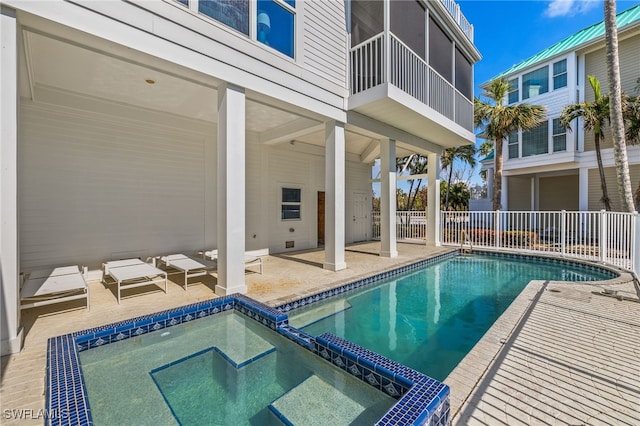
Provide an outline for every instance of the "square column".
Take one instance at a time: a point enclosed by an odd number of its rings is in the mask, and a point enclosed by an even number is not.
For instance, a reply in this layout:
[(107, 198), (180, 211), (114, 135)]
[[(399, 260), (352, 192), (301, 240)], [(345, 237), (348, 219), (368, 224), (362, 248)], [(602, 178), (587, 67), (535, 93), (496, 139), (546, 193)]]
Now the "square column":
[(429, 246), (440, 246), (440, 240), (439, 236), (440, 228), (440, 175), (441, 155), (433, 153), (428, 155), (428, 163), (427, 178), (428, 182), (427, 193), (427, 229), (426, 244)]
[(244, 257), (245, 247), (245, 96), (245, 89), (227, 84), (222, 84), (218, 89), (217, 157), (217, 224), (218, 272), (217, 283), (215, 290), (217, 295), (225, 295), (238, 292), (244, 294), (247, 290), (245, 279)]
[(501, 177), (501, 200), (500, 202), (501, 206), (500, 210), (505, 211), (509, 210), (508, 209), (508, 177), (503, 175)]
[(334, 121), (330, 121), (325, 124), (325, 203), (325, 261), (323, 265), (324, 269), (335, 271), (346, 269), (345, 254), (345, 135), (344, 124)]
[(17, 65), (17, 25), (14, 11), (3, 7), (0, 16), (0, 42), (1, 46), (0, 61), (0, 146), (0, 309), (2, 315), (0, 322), (0, 341), (1, 355), (19, 352), (22, 346), (23, 332), (20, 321), (19, 274), (20, 270), (18, 232), (18, 220), (17, 153), (18, 104)]
[(578, 209), (581, 211), (588, 211), (588, 168), (579, 168), (579, 204)]
[(380, 205), (381, 215), (381, 226), (380, 230), (381, 246), (380, 256), (385, 257), (397, 257), (396, 212), (396, 147), (395, 140), (389, 139), (380, 140), (380, 157), (381, 179), (381, 201)]

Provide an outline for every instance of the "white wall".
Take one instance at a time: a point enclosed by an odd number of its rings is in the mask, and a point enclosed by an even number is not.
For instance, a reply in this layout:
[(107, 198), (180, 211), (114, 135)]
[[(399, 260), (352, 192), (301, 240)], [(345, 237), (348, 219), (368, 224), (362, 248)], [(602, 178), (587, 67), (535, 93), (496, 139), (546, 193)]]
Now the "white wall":
[[(119, 257), (159, 255), (163, 253), (200, 248), (215, 242), (215, 226), (209, 220), (214, 213), (205, 209), (212, 205), (206, 194), (215, 194), (215, 181), (205, 178), (205, 163), (215, 164), (215, 128), (192, 120), (169, 119), (162, 114), (139, 111), (116, 105), (96, 102), (96, 111), (83, 110), (23, 100), (20, 121), (19, 169), (21, 269), (25, 271), (44, 265), (85, 264), (95, 269), (101, 261)], [(140, 120), (143, 118), (156, 117), (153, 121)]]

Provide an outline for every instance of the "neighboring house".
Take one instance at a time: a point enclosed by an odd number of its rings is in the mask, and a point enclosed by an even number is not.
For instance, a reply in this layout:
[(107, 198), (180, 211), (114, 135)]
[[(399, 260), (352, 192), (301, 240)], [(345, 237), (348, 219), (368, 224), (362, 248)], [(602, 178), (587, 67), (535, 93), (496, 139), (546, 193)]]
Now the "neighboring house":
[[(325, 246), (325, 269), (345, 269), (344, 244), (371, 238), (371, 162), (382, 157), (382, 210), (384, 218), (381, 256), (395, 256), (395, 157), (412, 153), (428, 155), (436, 165), (441, 149), (473, 142), (473, 64), (481, 58), (473, 42), (473, 29), (453, 1), (325, 1), (271, 0), (58, 1), (1, 0), (1, 160), (0, 185), (1, 219), (2, 354), (20, 349), (19, 274), (49, 265), (86, 264), (95, 276), (104, 260), (218, 248), (219, 263), (216, 293), (246, 292), (243, 261), (244, 250), (267, 248), (273, 253)], [(435, 231), (438, 201), (432, 205), (430, 225)], [(437, 200), (437, 170), (433, 169), (432, 199)]]
[[(532, 131), (514, 133), (505, 141), (503, 154), (502, 205), (504, 210), (599, 210), (604, 207), (600, 200), (602, 195), (592, 133), (584, 133), (582, 120), (573, 121), (570, 132), (560, 126), (559, 118), (564, 106), (583, 101), (593, 101), (594, 95), (587, 79), (588, 74), (596, 76), (601, 84), (603, 94), (608, 92), (604, 21), (574, 34), (505, 71), (498, 76), (506, 79), (512, 87), (505, 103), (512, 104), (523, 102), (546, 106), (548, 121)], [(633, 95), (640, 75), (640, 4), (617, 15), (620, 67), (623, 91)], [(608, 125), (601, 145), (608, 191), (613, 210), (619, 210), (620, 205), (616, 182), (611, 132)], [(634, 192), (640, 182), (640, 146), (627, 146), (631, 179)], [(483, 161), (483, 167), (492, 177), (493, 161)], [(471, 208), (480, 210), (476, 202)], [(492, 178), (487, 182), (492, 186)]]

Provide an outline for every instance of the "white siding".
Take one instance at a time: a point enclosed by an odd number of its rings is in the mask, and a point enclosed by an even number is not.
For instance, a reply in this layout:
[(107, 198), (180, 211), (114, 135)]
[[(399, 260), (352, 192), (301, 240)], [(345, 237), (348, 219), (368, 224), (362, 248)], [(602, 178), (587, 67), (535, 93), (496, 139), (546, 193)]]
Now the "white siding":
[[(602, 210), (604, 207), (601, 201), (602, 193), (598, 168), (593, 168), (588, 170), (588, 210)], [(604, 171), (608, 195), (611, 202), (612, 211), (620, 211), (620, 206), (619, 197), (616, 180), (616, 171), (614, 167), (605, 167)], [(640, 164), (629, 164), (630, 179), (632, 186), (632, 192), (635, 193), (640, 188)]]
[[(636, 94), (634, 90), (637, 84), (636, 80), (640, 74), (640, 34), (633, 37), (625, 39), (619, 42), (619, 54), (622, 89), (625, 92), (632, 95)], [(604, 47), (586, 55), (585, 68), (586, 70), (585, 75), (595, 75), (600, 82), (602, 94), (609, 93), (607, 79), (606, 51)], [(610, 128), (607, 125), (604, 130), (604, 140), (601, 139), (601, 149), (612, 148), (612, 140)], [(591, 150), (595, 150), (595, 143), (593, 133), (585, 133), (585, 151)], [(585, 99), (588, 101), (594, 101), (594, 96), (593, 91), (588, 82), (585, 82)]]
[[(261, 177), (263, 182), (268, 182), (265, 192), (266, 198), (263, 208), (257, 207), (255, 202), (248, 198), (247, 203), (254, 203), (252, 209), (258, 211), (262, 218), (268, 217), (268, 222), (263, 232), (268, 232), (268, 245), (271, 253), (275, 253), (313, 248), (317, 247), (317, 191), (324, 191), (324, 156), (305, 152), (298, 152), (287, 144), (281, 147), (264, 148), (268, 164), (268, 170), (266, 176)], [(350, 231), (352, 211), (352, 196), (354, 192), (371, 193), (370, 173), (370, 166), (365, 164), (346, 161), (345, 205), (346, 231), (346, 243), (353, 242), (353, 237)], [(302, 188), (301, 220), (282, 221), (280, 217), (280, 192), (282, 187)], [(294, 241), (294, 248), (286, 249), (284, 244), (288, 241)]]
[(302, 15), (303, 54), (302, 63), (305, 68), (346, 88), (347, 60), (346, 56), (347, 46), (347, 39), (345, 9), (345, 2), (339, 1), (307, 1), (298, 3), (304, 8)]
[[(193, 250), (205, 246), (205, 158), (212, 155), (210, 149), (205, 150), (205, 135), (192, 132), (186, 124), (184, 129), (162, 127), (162, 115), (153, 123), (56, 106), (23, 101), (20, 120), (21, 137), (19, 166), (20, 190), (20, 235), (21, 267), (24, 272), (44, 265), (84, 264), (96, 269), (102, 261), (126, 255), (147, 256), (182, 250)], [(211, 239), (213, 230), (208, 230)]]

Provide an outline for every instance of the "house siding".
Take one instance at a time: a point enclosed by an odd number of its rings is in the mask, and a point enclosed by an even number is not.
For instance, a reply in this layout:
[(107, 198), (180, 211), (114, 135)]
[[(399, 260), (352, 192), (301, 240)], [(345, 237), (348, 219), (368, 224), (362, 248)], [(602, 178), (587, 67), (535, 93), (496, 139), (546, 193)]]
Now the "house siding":
[(185, 121), (183, 128), (164, 127), (162, 114), (157, 114), (154, 122), (137, 121), (134, 115), (127, 119), (98, 113), (45, 104), (36, 104), (22, 100), (20, 121), (21, 138), (19, 164), (19, 208), (21, 269), (25, 271), (48, 265), (83, 264), (96, 269), (101, 261), (120, 257), (145, 256), (204, 247), (208, 236), (215, 240), (214, 229), (205, 230), (206, 204), (205, 191), (214, 192), (213, 183), (205, 180), (205, 162), (213, 151), (204, 148), (206, 143), (213, 143), (204, 133), (193, 132), (194, 123)]
[(574, 211), (579, 210), (579, 175), (569, 175), (565, 176), (541, 177), (539, 180), (539, 210), (543, 211), (554, 210), (563, 210)]
[(527, 211), (531, 210), (531, 182), (530, 178), (509, 177), (507, 190), (508, 192), (508, 203), (507, 210), (518, 211)]
[[(588, 210), (602, 210), (604, 207), (600, 200), (602, 196), (601, 184), (600, 183), (599, 172), (597, 168), (593, 168), (588, 170)], [(618, 192), (616, 180), (616, 172), (615, 167), (605, 167), (604, 171), (608, 194), (611, 202), (612, 211), (620, 211), (621, 207)], [(630, 177), (633, 194), (637, 190), (640, 185), (640, 164), (629, 164)]]
[(345, 2), (315, 1), (299, 2), (302, 12), (302, 36), (303, 48), (302, 63), (305, 68), (346, 88), (347, 63), (347, 38), (346, 25)]
[[(624, 39), (619, 42), (619, 54), (621, 78), (621, 86), (623, 91), (629, 94), (635, 94), (634, 90), (637, 84), (636, 80), (640, 75), (640, 34)], [(604, 94), (608, 93), (606, 55), (606, 50), (603, 46), (603, 48), (586, 55), (585, 66), (585, 76), (593, 75), (600, 81), (602, 93)], [(613, 146), (612, 141), (611, 130), (609, 126), (605, 126), (604, 133), (604, 141), (601, 137), (601, 149), (610, 148)], [(595, 139), (593, 133), (589, 132), (585, 132), (584, 141), (584, 151), (590, 151), (595, 150)], [(586, 101), (594, 101), (594, 96), (593, 92), (587, 80), (585, 83), (585, 97)]]

